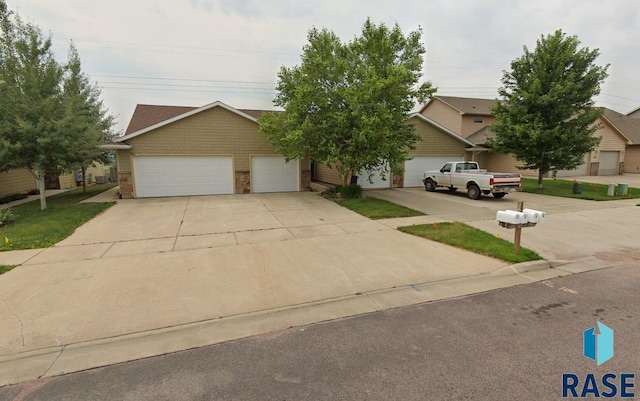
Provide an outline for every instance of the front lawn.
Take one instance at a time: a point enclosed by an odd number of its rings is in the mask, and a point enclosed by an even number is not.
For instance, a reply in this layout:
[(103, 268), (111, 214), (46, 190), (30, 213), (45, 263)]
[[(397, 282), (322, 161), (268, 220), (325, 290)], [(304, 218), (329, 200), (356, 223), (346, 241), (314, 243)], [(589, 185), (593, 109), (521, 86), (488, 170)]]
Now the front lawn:
[(417, 216), (424, 215), (424, 213), (396, 204), (382, 199), (363, 197), (364, 198), (342, 199), (337, 201), (339, 204), (360, 214), (371, 219), (379, 219)]
[(112, 183), (89, 186), (86, 193), (79, 188), (46, 198), (48, 210), (41, 212), (39, 199), (25, 204), (12, 207), (11, 210), (15, 216), (15, 221), (6, 226), (0, 227), (0, 251), (41, 248), (51, 246), (72, 234), (77, 228), (114, 204), (116, 202), (96, 203), (78, 203), (81, 201), (92, 197), (117, 185)]
[[(544, 179), (542, 189), (537, 189), (537, 179), (529, 178), (522, 178), (522, 188), (523, 192), (571, 198), (601, 201), (625, 199), (640, 198), (640, 188), (629, 188), (628, 196), (607, 196), (608, 185), (582, 182), (582, 194), (573, 194), (574, 180), (552, 179)], [(619, 181), (625, 181), (621, 178), (616, 180)]]
[[(531, 250), (521, 247), (519, 255), (515, 253), (513, 243), (500, 238), (483, 231), (459, 222), (448, 223), (428, 224), (399, 227), (400, 231), (443, 243), (488, 256), (514, 263), (518, 263), (537, 260), (541, 260), (543, 258), (535, 252)], [(513, 236), (513, 230), (509, 233)]]

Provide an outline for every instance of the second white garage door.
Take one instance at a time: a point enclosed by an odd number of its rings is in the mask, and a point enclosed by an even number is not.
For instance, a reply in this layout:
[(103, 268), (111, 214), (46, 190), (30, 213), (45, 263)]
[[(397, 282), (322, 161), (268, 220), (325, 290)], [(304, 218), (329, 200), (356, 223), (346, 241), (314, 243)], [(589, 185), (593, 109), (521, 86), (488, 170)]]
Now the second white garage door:
[(299, 191), (299, 163), (296, 159), (286, 163), (284, 157), (276, 156), (252, 156), (251, 161), (251, 185), (253, 193), (278, 192), (294, 192)]
[(619, 151), (600, 151), (600, 161), (598, 175), (604, 176), (617, 175), (619, 174)]
[(568, 177), (585, 176), (589, 175), (589, 167), (590, 155), (588, 152), (585, 156), (584, 163), (573, 170), (561, 170), (557, 172), (556, 177)]
[(133, 160), (136, 197), (154, 197), (199, 195), (230, 194), (234, 193), (233, 176), (233, 160), (231, 156), (135, 156)]
[(404, 187), (416, 187), (423, 186), (422, 178), (425, 171), (436, 170), (440, 169), (446, 162), (460, 160), (460, 156), (417, 156), (412, 159), (405, 162)]

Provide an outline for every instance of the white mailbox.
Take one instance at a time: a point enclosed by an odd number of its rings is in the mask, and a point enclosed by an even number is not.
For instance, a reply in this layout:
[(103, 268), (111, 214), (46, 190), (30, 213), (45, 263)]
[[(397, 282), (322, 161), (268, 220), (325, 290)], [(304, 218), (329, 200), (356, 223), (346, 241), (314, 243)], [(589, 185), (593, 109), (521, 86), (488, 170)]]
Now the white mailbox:
[(525, 213), (509, 210), (504, 211), (498, 211), (496, 214), (496, 219), (500, 222), (511, 224), (527, 224), (527, 218)]
[(546, 216), (545, 212), (531, 209), (526, 209), (526, 207), (523, 211), (523, 212), (526, 216), (528, 222), (533, 223), (539, 223), (543, 222)]

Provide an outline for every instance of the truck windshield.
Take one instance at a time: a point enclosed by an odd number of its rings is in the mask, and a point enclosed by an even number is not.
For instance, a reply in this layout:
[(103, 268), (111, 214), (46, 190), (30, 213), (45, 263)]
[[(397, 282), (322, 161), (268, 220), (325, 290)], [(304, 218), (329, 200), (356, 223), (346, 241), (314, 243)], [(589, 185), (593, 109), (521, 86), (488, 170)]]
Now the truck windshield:
[(456, 170), (457, 172), (469, 170), (478, 170), (478, 165), (475, 163), (460, 163), (456, 165)]

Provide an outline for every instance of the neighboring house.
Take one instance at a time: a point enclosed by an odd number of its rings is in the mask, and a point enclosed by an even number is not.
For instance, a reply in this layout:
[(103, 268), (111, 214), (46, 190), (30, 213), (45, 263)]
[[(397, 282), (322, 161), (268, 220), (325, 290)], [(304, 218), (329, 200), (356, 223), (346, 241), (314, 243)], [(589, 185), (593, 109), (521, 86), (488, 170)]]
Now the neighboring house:
[(138, 105), (124, 136), (101, 148), (116, 150), (120, 191), (123, 198), (274, 192), (299, 191), (310, 189), (310, 160), (294, 160), (287, 163), (268, 140), (266, 135), (260, 132), (257, 119), (263, 111), (235, 109), (221, 102), (215, 102), (199, 108), (164, 106)]
[[(16, 194), (21, 194), (36, 190), (37, 186), (35, 178), (28, 169), (15, 169), (0, 173), (0, 197)], [(46, 189), (66, 189), (76, 187), (75, 175), (71, 173), (72, 174), (54, 175), (47, 176), (45, 185)], [(100, 163), (96, 163), (96, 166), (92, 166), (87, 169), (86, 178), (88, 184), (97, 182), (95, 177), (104, 175), (104, 166)]]
[[(604, 118), (613, 126), (622, 133), (629, 139), (629, 143), (626, 148), (624, 158), (623, 173), (640, 173), (640, 109), (627, 115), (622, 114), (611, 110), (605, 109)], [(630, 117), (634, 115), (638, 117)]]
[[(368, 182), (368, 174), (364, 173), (360, 175), (358, 182), (365, 189), (375, 188), (408, 187), (423, 186), (422, 179), (424, 171), (439, 169), (446, 161), (463, 160), (468, 156), (468, 151), (474, 144), (451, 130), (423, 115), (415, 113), (408, 118), (407, 123), (415, 125), (416, 131), (421, 137), (420, 141), (416, 143), (416, 149), (410, 152), (411, 159), (405, 162), (405, 174), (392, 174), (382, 179), (379, 173), (374, 173), (372, 179), (373, 183)], [(314, 179), (331, 184), (341, 184), (342, 182), (336, 168), (332, 169), (322, 163), (315, 163)]]
[[(480, 162), (481, 167), (491, 171), (510, 172), (518, 172), (524, 175), (538, 175), (535, 170), (521, 170), (516, 167), (519, 163), (512, 155), (493, 153), (486, 143), (486, 139), (493, 135), (489, 126), (496, 120), (491, 114), (491, 109), (496, 100), (451, 97), (444, 96), (431, 99), (421, 110), (421, 114), (428, 116), (463, 136), (476, 145), (470, 159)], [(594, 135), (602, 137), (601, 144), (592, 152), (585, 154), (585, 162), (576, 169), (558, 171), (557, 176), (562, 177), (595, 175), (617, 175), (622, 173), (625, 163), (626, 147), (631, 143), (630, 136), (608, 117), (618, 113), (611, 110), (605, 109), (605, 115), (597, 122), (602, 126)]]

